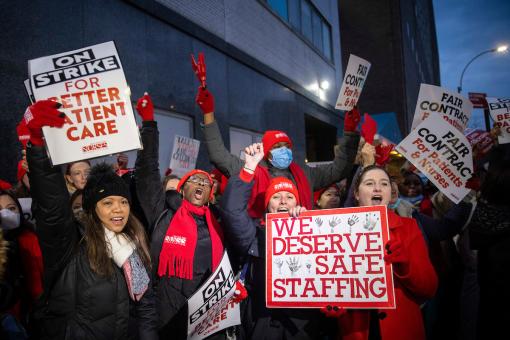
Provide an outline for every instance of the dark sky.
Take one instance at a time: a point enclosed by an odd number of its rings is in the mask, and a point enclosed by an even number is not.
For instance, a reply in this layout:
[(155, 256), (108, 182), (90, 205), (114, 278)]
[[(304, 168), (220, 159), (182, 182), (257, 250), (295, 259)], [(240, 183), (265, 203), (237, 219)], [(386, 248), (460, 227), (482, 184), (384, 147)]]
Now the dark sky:
[[(435, 15), (440, 62), (442, 86), (456, 91), (462, 70), (472, 57), (485, 50), (493, 48), (501, 44), (510, 44), (510, 0), (433, 0)], [(468, 92), (482, 92), (493, 97), (510, 97), (510, 53), (489, 53), (478, 58), (469, 66), (464, 75), (462, 87), (462, 92), (466, 97)], [(483, 119), (480, 110), (475, 110), (469, 125), (483, 127)]]

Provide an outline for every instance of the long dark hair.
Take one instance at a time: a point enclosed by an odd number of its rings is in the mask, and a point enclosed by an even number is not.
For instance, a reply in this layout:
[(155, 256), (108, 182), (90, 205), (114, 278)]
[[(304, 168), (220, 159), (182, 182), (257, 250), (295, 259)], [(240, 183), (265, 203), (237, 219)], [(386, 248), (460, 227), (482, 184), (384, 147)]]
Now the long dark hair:
[[(105, 238), (104, 228), (94, 208), (90, 211), (83, 214), (82, 219), (85, 229), (85, 236), (87, 256), (92, 270), (99, 275), (104, 276), (111, 276), (113, 273), (113, 265), (108, 253), (107, 245)], [(144, 228), (138, 219), (130, 212), (127, 222), (122, 232), (134, 243), (139, 254), (146, 268), (150, 268), (151, 265), (149, 252), (147, 244), (147, 239)]]

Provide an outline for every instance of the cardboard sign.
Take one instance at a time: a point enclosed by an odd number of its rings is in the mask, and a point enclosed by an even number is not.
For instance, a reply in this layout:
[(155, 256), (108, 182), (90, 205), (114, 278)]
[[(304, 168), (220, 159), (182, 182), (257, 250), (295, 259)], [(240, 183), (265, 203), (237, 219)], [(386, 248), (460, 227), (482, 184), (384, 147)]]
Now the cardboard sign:
[(188, 339), (198, 340), (202, 339), (223, 329), (240, 324), (240, 313), (239, 304), (232, 301), (232, 298), (235, 292), (235, 281), (234, 274), (227, 253), (224, 252), (222, 259), (216, 270), (209, 278), (188, 301)]
[(336, 103), (335, 108), (337, 109), (349, 111), (357, 104), (371, 65), (368, 61), (351, 54), (349, 58), (348, 64), (340, 91)]
[(31, 207), (32, 203), (32, 198), (19, 198), (18, 200), (21, 206), (23, 214), (24, 219), (29, 222), (36, 226), (35, 219), (32, 213)]
[(466, 129), (469, 119), (470, 119), (473, 107), (472, 103), (466, 98), (457, 93), (452, 92), (444, 88), (432, 85), (425, 84), (421, 84), (412, 125), (412, 129), (415, 129), (417, 125), (421, 123), (426, 117), (433, 115), (438, 115), (462, 132)]
[(266, 214), (266, 304), (268, 308), (320, 308), (330, 304), (339, 305), (345, 308), (395, 308), (392, 267), (384, 262), (384, 245), (389, 238), (386, 206), (372, 206), (340, 209), (313, 210), (304, 212), (297, 218), (290, 218), (288, 213)]
[(187, 137), (176, 135), (175, 134), (173, 148), (169, 168), (172, 169), (172, 173), (177, 175), (181, 177), (191, 170), (195, 169), (197, 159), (200, 145), (200, 141)]
[(129, 90), (116, 48), (112, 41), (76, 50), (40, 58), (29, 61), (30, 84), (36, 100), (47, 99), (60, 100), (63, 105), (60, 110), (65, 113), (65, 125), (61, 128), (43, 127), (47, 148), (53, 164), (60, 164), (142, 148), (131, 104)]
[(465, 186), (468, 179), (472, 176), (473, 170), (472, 150), (469, 142), (462, 132), (456, 129), (442, 118), (436, 115), (432, 115), (419, 124), (395, 149), (400, 153), (428, 178), (433, 183), (451, 200), (455, 203), (459, 203), (469, 191)]
[(497, 137), (500, 144), (505, 144), (510, 143), (510, 98), (486, 98), (489, 108), (491, 117), (494, 121), (496, 126), (500, 127), (501, 131), (501, 135)]

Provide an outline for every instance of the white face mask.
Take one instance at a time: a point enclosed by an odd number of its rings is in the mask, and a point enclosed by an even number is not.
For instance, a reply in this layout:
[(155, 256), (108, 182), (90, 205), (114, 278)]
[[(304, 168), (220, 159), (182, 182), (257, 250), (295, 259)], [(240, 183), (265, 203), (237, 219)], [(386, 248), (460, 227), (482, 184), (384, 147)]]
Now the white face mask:
[(12, 211), (8, 209), (4, 209), (0, 210), (0, 225), (1, 229), (5, 230), (9, 230), (14, 229), (19, 227), (20, 223), (20, 214)]

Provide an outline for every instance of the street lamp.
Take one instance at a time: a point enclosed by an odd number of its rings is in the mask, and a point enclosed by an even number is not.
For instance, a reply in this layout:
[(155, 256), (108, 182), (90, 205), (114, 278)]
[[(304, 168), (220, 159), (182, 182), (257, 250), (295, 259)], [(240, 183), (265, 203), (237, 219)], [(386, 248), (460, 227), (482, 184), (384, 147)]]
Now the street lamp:
[(461, 74), (460, 80), (458, 88), (458, 93), (461, 93), (462, 89), (462, 82), (464, 74), (469, 65), (476, 59), (481, 56), (488, 53), (494, 53), (492, 52), (499, 53), (503, 53), (507, 51), (508, 49), (508, 45), (502, 45), (495, 48), (484, 51), (478, 54), (471, 59), (466, 65), (463, 70)]

